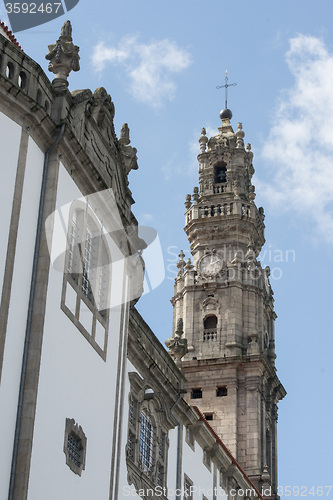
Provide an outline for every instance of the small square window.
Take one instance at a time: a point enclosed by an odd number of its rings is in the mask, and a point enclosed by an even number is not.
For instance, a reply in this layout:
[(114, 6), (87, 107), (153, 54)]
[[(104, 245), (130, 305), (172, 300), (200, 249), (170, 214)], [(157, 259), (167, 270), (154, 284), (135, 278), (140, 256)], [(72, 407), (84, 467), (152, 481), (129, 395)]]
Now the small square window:
[(191, 394), (191, 399), (198, 399), (202, 398), (202, 390), (199, 388), (195, 388), (197, 389), (192, 389)]
[(212, 421), (213, 419), (213, 413), (205, 413), (204, 416), (207, 421)]
[(86, 469), (85, 468), (86, 446), (87, 439), (82, 429), (79, 425), (75, 423), (74, 419), (68, 419), (67, 417), (66, 422), (65, 431), (64, 450), (63, 450), (66, 456), (66, 463), (70, 468), (73, 472), (81, 476), (82, 470)]
[(222, 397), (227, 396), (227, 387), (225, 386), (220, 386), (222, 387), (217, 387), (216, 392), (216, 396), (218, 397)]

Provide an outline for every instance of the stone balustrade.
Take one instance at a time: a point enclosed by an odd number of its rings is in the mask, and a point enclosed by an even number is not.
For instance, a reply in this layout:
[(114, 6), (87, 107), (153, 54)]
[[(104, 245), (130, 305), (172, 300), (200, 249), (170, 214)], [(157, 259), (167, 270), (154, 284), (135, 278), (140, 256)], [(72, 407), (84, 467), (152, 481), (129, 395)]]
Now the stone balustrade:
[(204, 218), (209, 218), (234, 215), (239, 215), (243, 217), (250, 218), (259, 218), (260, 220), (260, 215), (257, 210), (255, 206), (249, 203), (245, 203), (240, 200), (235, 200), (231, 202), (220, 204), (194, 204), (187, 209), (186, 214), (186, 224), (190, 223), (192, 220)]

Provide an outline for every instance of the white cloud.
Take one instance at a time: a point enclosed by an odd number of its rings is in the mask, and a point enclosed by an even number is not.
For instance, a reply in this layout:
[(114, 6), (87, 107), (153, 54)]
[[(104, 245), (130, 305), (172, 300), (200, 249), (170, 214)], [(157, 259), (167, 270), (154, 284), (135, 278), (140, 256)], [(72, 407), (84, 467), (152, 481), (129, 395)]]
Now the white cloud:
[(290, 40), (289, 50), (286, 55), (286, 62), (295, 80), (293, 88), (283, 92), (269, 136), (263, 149), (263, 156), (273, 174), (270, 183), (259, 181), (261, 191), (265, 190), (267, 199), (276, 207), (303, 214), (315, 225), (316, 231), (328, 241), (333, 242), (333, 57), (322, 40), (311, 36), (300, 35)]
[(123, 66), (129, 81), (129, 91), (136, 100), (146, 103), (154, 107), (160, 107), (165, 100), (173, 100), (176, 89), (176, 85), (173, 79), (174, 74), (178, 73), (188, 68), (191, 63), (191, 58), (189, 52), (181, 48), (172, 40), (165, 39), (148, 43), (140, 43), (137, 37), (132, 36), (123, 38), (117, 47), (108, 47), (102, 42), (98, 43), (94, 49), (92, 59), (96, 70), (101, 72), (106, 67), (107, 63), (112, 64), (119, 64)]

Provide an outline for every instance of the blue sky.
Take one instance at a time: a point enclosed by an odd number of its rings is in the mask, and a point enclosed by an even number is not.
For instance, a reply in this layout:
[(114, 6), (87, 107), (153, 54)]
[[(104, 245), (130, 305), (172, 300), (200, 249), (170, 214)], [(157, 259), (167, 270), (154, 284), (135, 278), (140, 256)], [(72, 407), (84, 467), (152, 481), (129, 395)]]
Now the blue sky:
[[(333, 9), (331, 0), (229, 1), (193, 1), (129, 0), (120, 2), (80, 0), (69, 16), (73, 26), (73, 41), (80, 46), (81, 70), (69, 77), (71, 89), (105, 87), (112, 97), (116, 109), (115, 124), (118, 135), (123, 122), (129, 123), (132, 145), (138, 149), (139, 170), (130, 173), (130, 185), (136, 202), (133, 209), (141, 225), (150, 225), (158, 230), (165, 259), (166, 277), (162, 285), (139, 300), (138, 308), (162, 342), (171, 335), (172, 309), (169, 300), (173, 294), (174, 254), (183, 249), (188, 253), (188, 245), (183, 229), (185, 196), (198, 184), (196, 156), (199, 152), (198, 140), (202, 126), (214, 134), (220, 124), (219, 112), (224, 106), (224, 93), (215, 86), (223, 84), (226, 68), (231, 82), (238, 82), (230, 90), (228, 103), (233, 113), (233, 126), (242, 121), (246, 141), (251, 143), (254, 154), (256, 203), (264, 206), (266, 215), (266, 244), (263, 251), (264, 265), (271, 265), (277, 312), (276, 337), (278, 374), (288, 393), (279, 406), (279, 475), (281, 487), (295, 487), (293, 496), (311, 496), (310, 489), (297, 491), (297, 487), (317, 488), (333, 485), (332, 382), (333, 329), (332, 325), (333, 183), (333, 43), (332, 25)], [(23, 49), (47, 70), (47, 45), (56, 42), (65, 17), (16, 35)]]

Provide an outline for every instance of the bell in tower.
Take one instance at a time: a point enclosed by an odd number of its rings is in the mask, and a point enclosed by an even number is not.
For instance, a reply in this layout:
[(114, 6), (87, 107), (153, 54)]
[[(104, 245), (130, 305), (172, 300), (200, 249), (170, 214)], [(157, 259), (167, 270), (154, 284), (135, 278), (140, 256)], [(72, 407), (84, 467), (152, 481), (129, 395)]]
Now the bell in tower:
[(255, 188), (252, 183), (253, 169), (253, 155), (250, 144), (244, 145), (244, 132), (240, 122), (235, 132), (231, 124), (232, 113), (227, 107), (220, 112), (221, 124), (216, 135), (208, 138), (203, 127), (199, 140), (200, 152), (198, 156), (199, 170), (199, 187), (194, 187), (193, 195), (186, 195), (185, 230), (190, 244), (191, 256), (186, 262), (182, 251), (179, 256), (178, 274), (175, 280), (173, 303), (173, 336), (166, 342), (171, 352), (180, 319), (182, 324), (182, 337), (186, 342), (186, 349), (182, 353), (181, 367), (186, 378), (187, 403), (198, 406), (211, 425), (258, 488), (272, 486), (272, 497), (276, 497), (277, 485), (277, 402), (285, 396), (285, 391), (276, 374), (275, 363), (275, 340), (274, 323), (276, 318), (272, 288), (269, 281), (269, 267), (263, 268), (258, 258), (264, 242), (264, 209), (255, 205)]

